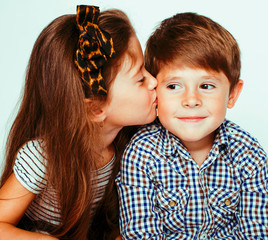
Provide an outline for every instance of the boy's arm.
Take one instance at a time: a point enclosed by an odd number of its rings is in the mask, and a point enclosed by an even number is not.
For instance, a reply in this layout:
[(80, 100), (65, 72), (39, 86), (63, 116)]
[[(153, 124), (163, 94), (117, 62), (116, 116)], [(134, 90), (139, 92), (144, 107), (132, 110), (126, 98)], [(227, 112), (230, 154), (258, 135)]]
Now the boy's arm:
[(116, 179), (119, 196), (120, 206), (120, 223), (121, 235), (123, 239), (164, 239), (161, 222), (161, 219), (157, 210), (155, 192), (153, 183), (150, 177), (150, 172), (147, 166), (146, 162), (148, 162), (148, 153), (142, 152), (142, 150), (131, 145), (126, 151), (121, 162), (121, 175)]
[(238, 225), (234, 230), (234, 234), (237, 235), (238, 239), (268, 239), (268, 160), (266, 154), (261, 150), (256, 150), (254, 151), (250, 151), (249, 156), (247, 160), (247, 164), (243, 168), (243, 174), (244, 180), (241, 187), (241, 198), (239, 212), (237, 215)]

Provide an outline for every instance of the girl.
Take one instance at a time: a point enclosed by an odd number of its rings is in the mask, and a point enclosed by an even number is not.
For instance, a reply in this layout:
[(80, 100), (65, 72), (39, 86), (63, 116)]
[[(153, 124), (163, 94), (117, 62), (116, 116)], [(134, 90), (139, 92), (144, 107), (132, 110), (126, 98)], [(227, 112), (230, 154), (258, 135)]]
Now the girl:
[(6, 165), (1, 179), (0, 200), (0, 239), (113, 239), (119, 234), (113, 230), (118, 228), (117, 198), (114, 186), (114, 178), (118, 171), (118, 160), (134, 129), (123, 127), (148, 123), (156, 118), (156, 81), (144, 68), (142, 51), (134, 30), (125, 14), (118, 10), (110, 10), (99, 13), (98, 7), (88, 6), (78, 6), (76, 15), (67, 15), (57, 18), (42, 31), (35, 44), (28, 65), (23, 99), (20, 109), (11, 129), (7, 143)]

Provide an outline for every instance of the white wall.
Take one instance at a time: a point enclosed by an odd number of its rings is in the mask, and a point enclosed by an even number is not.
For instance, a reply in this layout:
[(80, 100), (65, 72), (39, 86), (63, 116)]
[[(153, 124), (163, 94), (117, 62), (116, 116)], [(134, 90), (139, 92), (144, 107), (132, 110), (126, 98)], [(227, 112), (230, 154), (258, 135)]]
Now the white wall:
[(256, 137), (268, 153), (268, 130), (267, 126), (268, 118), (268, 79), (267, 75), (268, 63), (267, 57), (268, 53), (268, 13), (268, 0), (227, 0), (223, 1), (209, 0), (189, 0), (185, 1), (179, 0), (137, 0), (133, 1), (121, 0), (97, 0), (93, 1), (65, 0), (12, 0), (0, 0), (0, 79), (1, 83), (0, 92), (0, 171), (3, 164), (3, 157), (5, 141), (10, 127), (16, 113), (25, 75), (25, 70), (34, 42), (41, 31), (47, 24), (60, 15), (71, 13), (76, 13), (76, 4), (90, 4), (100, 6), (101, 10), (112, 8), (118, 8), (123, 10), (128, 14), (134, 25), (143, 48), (147, 39), (156, 26), (165, 18), (169, 17), (178, 12), (192, 11), (208, 16), (219, 23), (232, 33), (238, 42), (242, 53), (242, 70), (241, 77), (245, 82), (243, 91), (234, 109), (228, 111), (227, 117), (239, 124)]

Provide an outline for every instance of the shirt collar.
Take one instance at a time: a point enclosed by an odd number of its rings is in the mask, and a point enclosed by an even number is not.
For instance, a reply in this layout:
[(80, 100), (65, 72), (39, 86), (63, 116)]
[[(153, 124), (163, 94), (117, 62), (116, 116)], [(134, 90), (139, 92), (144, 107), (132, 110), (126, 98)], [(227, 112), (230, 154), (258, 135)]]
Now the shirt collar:
[(219, 148), (220, 150), (226, 148), (229, 144), (228, 137), (227, 124), (226, 120), (225, 120), (216, 131), (215, 134), (215, 138), (212, 149)]
[[(160, 138), (163, 144), (159, 144), (159, 151), (166, 156), (170, 156), (181, 155), (182, 158), (187, 159), (191, 159), (191, 155), (190, 154), (178, 138), (166, 129), (159, 123), (161, 125)], [(213, 146), (209, 154), (212, 157), (218, 155), (219, 151), (223, 150), (227, 147), (229, 143), (228, 138), (229, 133), (227, 125), (228, 125), (228, 121), (225, 120), (216, 131), (216, 136), (214, 141)]]
[(177, 137), (170, 132), (161, 125), (160, 138), (162, 142), (162, 144), (159, 144), (159, 148), (161, 145), (161, 149), (158, 150), (164, 155), (167, 156), (174, 156), (179, 154), (180, 155), (184, 158), (186, 159), (190, 159), (191, 158), (190, 154), (181, 142), (178, 137)]

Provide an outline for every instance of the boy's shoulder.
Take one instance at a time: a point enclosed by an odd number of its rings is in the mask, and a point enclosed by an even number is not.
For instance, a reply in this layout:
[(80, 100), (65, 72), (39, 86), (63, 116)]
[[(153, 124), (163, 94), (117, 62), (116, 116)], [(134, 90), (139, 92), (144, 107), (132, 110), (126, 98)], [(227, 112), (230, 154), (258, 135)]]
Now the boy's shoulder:
[(126, 168), (130, 168), (134, 165), (140, 169), (143, 169), (143, 171), (151, 171), (148, 169), (154, 169), (160, 167), (165, 159), (167, 159), (177, 150), (174, 146), (174, 142), (173, 135), (169, 133), (167, 129), (164, 128), (157, 118), (154, 122), (142, 126), (131, 139), (124, 152), (121, 164), (122, 169)]
[(153, 139), (157, 137), (163, 129), (163, 127), (158, 119), (158, 118), (151, 123), (141, 126), (138, 130), (134, 135), (132, 139), (132, 141), (141, 141), (145, 139)]
[(264, 164), (267, 160), (267, 155), (266, 153), (256, 138), (252, 136), (252, 135), (237, 124), (229, 120), (225, 120), (223, 124), (223, 126), (227, 135), (228, 141), (228, 147), (232, 156), (233, 161), (239, 165), (251, 165), (251, 169), (254, 169), (253, 164), (256, 168), (259, 165)]
[(179, 145), (181, 145), (180, 140), (172, 134), (165, 128), (163, 126), (157, 117), (156, 120), (149, 124), (142, 126), (138, 131), (132, 138), (127, 147), (126, 151), (130, 151), (141, 152), (145, 153), (148, 155), (156, 157), (167, 157), (173, 155), (177, 150)]
[(237, 142), (239, 145), (243, 145), (244, 148), (250, 148), (255, 147), (262, 148), (257, 139), (253, 136), (247, 131), (245, 130), (239, 125), (231, 121), (226, 119), (223, 124), (225, 129), (225, 131), (228, 137), (229, 141), (233, 142)]
[(144, 125), (141, 127), (139, 129), (134, 135), (130, 141), (128, 145), (128, 147), (132, 147), (132, 148), (136, 147), (138, 148), (149, 149), (149, 147), (152, 151), (164, 145), (168, 138), (169, 138), (167, 130), (165, 129), (157, 118), (156, 120), (151, 123)]
[(132, 144), (136, 144), (145, 143), (151, 145), (161, 145), (161, 142), (166, 141), (167, 135), (167, 130), (163, 127), (158, 118), (156, 118), (153, 122), (142, 126), (143, 127), (140, 127), (138, 131), (135, 133), (130, 142)]

